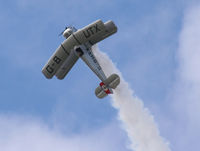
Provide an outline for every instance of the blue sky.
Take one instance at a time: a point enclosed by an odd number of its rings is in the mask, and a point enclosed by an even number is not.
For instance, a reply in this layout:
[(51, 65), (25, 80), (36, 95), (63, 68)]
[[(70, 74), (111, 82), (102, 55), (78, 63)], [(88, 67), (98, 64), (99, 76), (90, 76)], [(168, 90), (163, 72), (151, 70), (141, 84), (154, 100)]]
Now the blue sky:
[[(102, 137), (96, 147), (103, 146), (105, 151), (114, 149), (118, 151), (124, 150), (128, 151), (127, 146), (129, 142), (125, 132), (121, 129), (120, 123), (117, 119), (117, 111), (111, 107), (109, 97), (103, 100), (98, 100), (93, 92), (100, 82), (97, 78), (80, 59), (64, 80), (60, 81), (55, 78), (48, 80), (42, 75), (41, 70), (43, 66), (54, 51), (64, 39), (57, 35), (68, 25), (73, 25), (78, 28), (82, 27), (98, 19), (102, 19), (104, 21), (113, 20), (118, 27), (118, 33), (99, 43), (100, 49), (108, 54), (116, 64), (138, 97), (142, 99), (145, 105), (153, 115), (160, 131), (161, 135), (169, 141), (171, 149), (183, 151), (194, 145), (189, 149), (195, 151), (199, 149), (198, 141), (200, 132), (198, 128), (200, 121), (197, 120), (200, 114), (196, 113), (200, 104), (196, 105), (197, 109), (191, 110), (188, 109), (188, 114), (184, 112), (188, 106), (180, 106), (180, 99), (186, 104), (193, 104), (193, 100), (198, 99), (198, 92), (196, 94), (197, 98), (187, 98), (191, 101), (184, 101), (182, 93), (188, 92), (184, 82), (184, 75), (188, 75), (188, 71), (194, 74), (199, 75), (195, 70), (185, 70), (184, 65), (182, 70), (182, 62), (186, 62), (183, 56), (188, 56), (181, 53), (187, 42), (187, 36), (184, 32), (193, 22), (193, 14), (191, 10), (198, 10), (198, 1), (190, 1), (186, 2), (179, 0), (118, 0), (102, 1), (82, 0), (59, 0), (55, 1), (39, 0), (22, 0), (6, 1), (0, 0), (0, 62), (1, 66), (0, 93), (1, 98), (0, 101), (0, 132), (12, 129), (16, 130), (16, 135), (24, 132), (30, 132), (30, 139), (32, 137), (29, 127), (38, 128), (37, 137), (52, 138), (52, 142), (62, 142), (59, 140), (64, 140), (71, 141), (75, 144), (83, 144), (79, 140), (84, 140), (87, 145), (82, 147), (88, 150), (89, 142), (98, 138)], [(192, 78), (187, 78), (189, 85), (192, 82), (199, 87), (199, 83), (194, 80), (192, 76), (188, 76)], [(3, 135), (8, 135), (8, 140), (15, 137), (14, 133), (0, 135), (0, 139)], [(62, 134), (61, 138), (53, 137)], [(189, 95), (193, 96), (195, 90)], [(185, 129), (181, 126), (186, 124)], [(182, 90), (183, 84), (186, 88)], [(63, 148), (67, 146), (60, 144)], [(197, 63), (192, 66), (196, 67)], [(184, 132), (186, 135), (183, 139)], [(192, 33), (196, 33), (195, 29)]]

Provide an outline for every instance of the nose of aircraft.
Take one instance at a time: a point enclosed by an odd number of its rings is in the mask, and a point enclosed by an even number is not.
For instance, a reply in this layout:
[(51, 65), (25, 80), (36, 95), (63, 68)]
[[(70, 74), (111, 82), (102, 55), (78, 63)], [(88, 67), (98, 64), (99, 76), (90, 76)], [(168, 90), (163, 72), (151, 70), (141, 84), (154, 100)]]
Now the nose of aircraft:
[(66, 39), (73, 33), (72, 30), (73, 29), (67, 28), (63, 33), (63, 35)]

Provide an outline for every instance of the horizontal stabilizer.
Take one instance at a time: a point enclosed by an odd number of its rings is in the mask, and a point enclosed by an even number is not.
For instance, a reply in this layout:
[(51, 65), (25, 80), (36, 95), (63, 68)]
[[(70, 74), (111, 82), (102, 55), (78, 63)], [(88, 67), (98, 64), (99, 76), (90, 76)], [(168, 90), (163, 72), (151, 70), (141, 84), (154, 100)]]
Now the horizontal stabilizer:
[(108, 95), (105, 91), (104, 93), (104, 90), (99, 86), (98, 86), (95, 91), (95, 95), (99, 98), (101, 98), (99, 99), (103, 98)]
[(114, 89), (119, 85), (120, 81), (120, 77), (116, 74), (112, 74), (112, 75), (108, 77), (105, 81), (100, 83), (100, 86), (97, 87), (95, 91), (95, 95), (99, 98), (103, 98), (109, 94), (112, 94), (113, 93), (112, 89)]
[(104, 85), (110, 85), (108, 86), (112, 88), (113, 89), (114, 89), (119, 85), (120, 81), (120, 77), (116, 74), (112, 74), (112, 75), (108, 77), (105, 81), (102, 81), (106, 84)]

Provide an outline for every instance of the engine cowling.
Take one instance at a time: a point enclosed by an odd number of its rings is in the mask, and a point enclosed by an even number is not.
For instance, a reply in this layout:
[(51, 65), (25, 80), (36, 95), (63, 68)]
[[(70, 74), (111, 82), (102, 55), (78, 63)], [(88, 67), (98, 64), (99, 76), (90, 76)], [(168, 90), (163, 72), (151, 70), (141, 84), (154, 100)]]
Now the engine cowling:
[(73, 32), (71, 28), (67, 28), (63, 33), (63, 36), (67, 39)]

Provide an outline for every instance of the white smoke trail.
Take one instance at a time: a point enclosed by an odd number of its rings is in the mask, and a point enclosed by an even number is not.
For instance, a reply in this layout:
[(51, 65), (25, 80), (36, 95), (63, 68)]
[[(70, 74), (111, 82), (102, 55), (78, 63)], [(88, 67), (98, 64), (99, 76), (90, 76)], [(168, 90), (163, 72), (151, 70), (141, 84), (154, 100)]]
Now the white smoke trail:
[(132, 150), (141, 151), (170, 151), (170, 150), (167, 144), (164, 140), (159, 134), (159, 131), (154, 121), (153, 116), (149, 113), (148, 109), (144, 108), (143, 103), (142, 101), (135, 96), (134, 96), (133, 92), (126, 81), (123, 78), (120, 72), (116, 67), (108, 56), (104, 53), (100, 51), (99, 51), (97, 46), (94, 46), (93, 49), (98, 61), (104, 70), (106, 75), (108, 76), (112, 74), (112, 73), (116, 73), (120, 76), (121, 80), (120, 85), (114, 90), (114, 94), (112, 96), (113, 106), (119, 110), (119, 119), (121, 120), (131, 142), (131, 146), (130, 146)]

